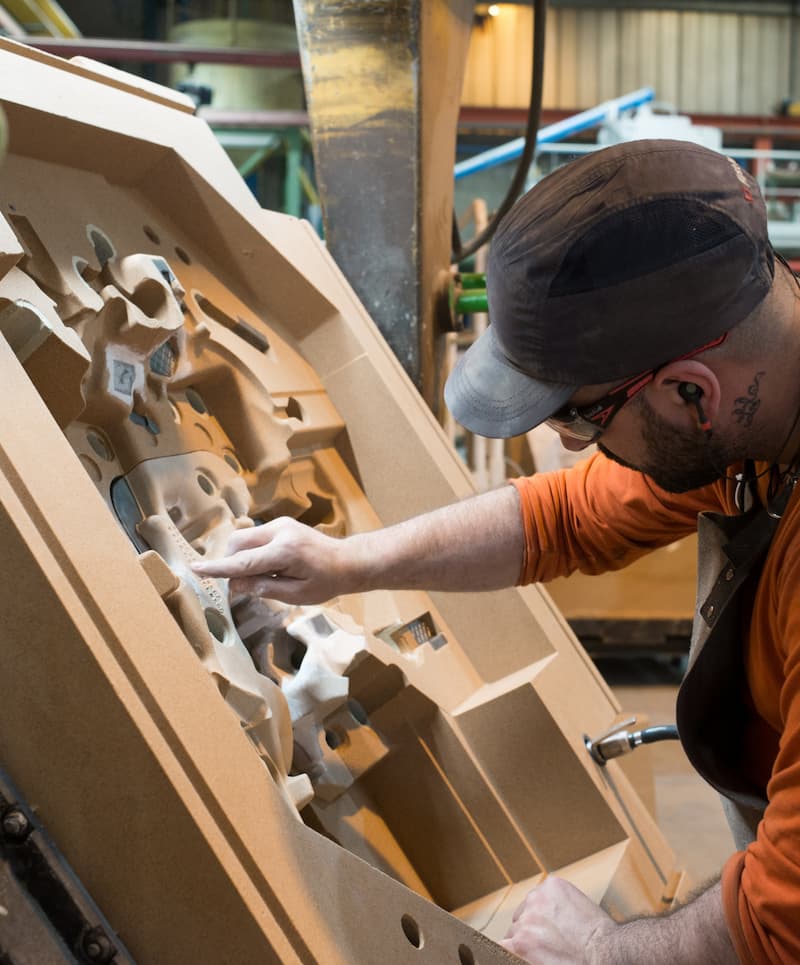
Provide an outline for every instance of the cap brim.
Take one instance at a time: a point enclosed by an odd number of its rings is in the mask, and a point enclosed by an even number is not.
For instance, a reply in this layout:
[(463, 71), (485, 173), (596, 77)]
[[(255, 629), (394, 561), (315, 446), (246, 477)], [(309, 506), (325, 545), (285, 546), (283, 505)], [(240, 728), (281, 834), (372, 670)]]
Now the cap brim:
[(525, 374), (508, 363), (496, 341), (491, 325), (464, 354), (447, 380), (444, 391), (445, 402), (457, 421), (472, 432), (492, 438), (507, 438), (522, 434), (545, 420), (566, 402), (579, 386), (569, 384), (540, 381)]

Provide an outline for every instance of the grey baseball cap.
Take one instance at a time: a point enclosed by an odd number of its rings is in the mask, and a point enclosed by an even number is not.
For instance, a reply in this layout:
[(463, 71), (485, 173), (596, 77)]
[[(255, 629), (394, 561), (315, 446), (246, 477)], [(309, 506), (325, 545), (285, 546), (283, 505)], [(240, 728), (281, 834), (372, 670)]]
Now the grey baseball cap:
[(741, 322), (769, 293), (774, 272), (773, 253), (768, 239), (766, 209), (756, 181), (733, 160), (715, 151), (687, 142), (663, 140), (638, 140), (603, 149), (561, 167), (520, 198), (501, 223), (491, 245), (487, 269), (490, 326), (462, 357), (445, 385), (445, 401), (457, 420), (473, 432), (490, 437), (508, 437), (522, 433), (546, 420), (581, 387), (631, 377), (701, 347)]

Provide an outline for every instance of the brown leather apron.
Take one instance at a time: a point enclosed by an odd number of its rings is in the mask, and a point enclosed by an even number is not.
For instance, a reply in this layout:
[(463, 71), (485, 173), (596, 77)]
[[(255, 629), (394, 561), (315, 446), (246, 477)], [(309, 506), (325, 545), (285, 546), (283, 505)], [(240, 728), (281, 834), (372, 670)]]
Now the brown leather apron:
[(767, 804), (765, 788), (752, 786), (740, 769), (743, 737), (749, 714), (742, 631), (744, 602), (760, 576), (762, 565), (796, 481), (789, 482), (766, 507), (755, 508), (740, 516), (701, 513), (698, 522), (698, 608), (694, 621), (688, 669), (677, 698), (677, 728), (687, 756), (700, 775), (720, 793), (737, 848), (742, 849), (755, 839), (756, 829)]

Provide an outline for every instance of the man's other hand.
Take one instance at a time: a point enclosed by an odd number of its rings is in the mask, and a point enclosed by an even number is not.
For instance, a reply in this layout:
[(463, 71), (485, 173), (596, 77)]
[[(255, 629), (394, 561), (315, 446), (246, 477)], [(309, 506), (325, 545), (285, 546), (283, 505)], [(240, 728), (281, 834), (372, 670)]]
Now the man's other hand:
[(569, 882), (550, 875), (536, 888), (530, 892), (514, 914), (511, 927), (501, 945), (521, 958), (537, 965), (589, 965), (599, 960), (593, 952), (618, 926), (606, 913)]

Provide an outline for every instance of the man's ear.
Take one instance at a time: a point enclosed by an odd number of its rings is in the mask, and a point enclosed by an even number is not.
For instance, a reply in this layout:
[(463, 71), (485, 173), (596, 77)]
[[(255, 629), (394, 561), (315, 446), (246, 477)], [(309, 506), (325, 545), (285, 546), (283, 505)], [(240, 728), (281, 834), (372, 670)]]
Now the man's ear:
[(714, 422), (719, 412), (721, 401), (721, 387), (716, 373), (705, 364), (696, 360), (689, 359), (672, 362), (658, 371), (653, 381), (653, 387), (656, 391), (659, 405), (663, 414), (670, 412), (676, 415), (683, 411), (690, 415), (692, 422), (705, 427)]

